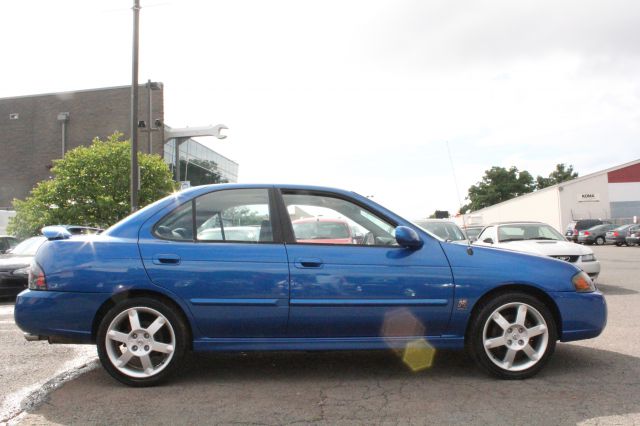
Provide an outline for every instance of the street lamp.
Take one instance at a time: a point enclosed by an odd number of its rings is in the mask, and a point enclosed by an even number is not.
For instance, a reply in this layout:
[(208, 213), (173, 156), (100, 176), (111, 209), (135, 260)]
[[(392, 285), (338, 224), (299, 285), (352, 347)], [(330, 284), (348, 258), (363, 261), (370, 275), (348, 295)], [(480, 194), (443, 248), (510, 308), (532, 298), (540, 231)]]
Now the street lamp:
[(138, 127), (141, 129), (139, 130), (148, 134), (147, 143), (148, 141), (147, 151), (149, 154), (153, 154), (153, 147), (152, 143), (153, 139), (153, 133), (162, 130), (162, 120), (158, 119), (152, 120), (152, 91), (161, 90), (163, 86), (162, 83), (157, 82), (153, 82), (149, 79), (146, 84), (147, 94), (147, 101), (148, 107), (147, 122), (139, 121)]
[(131, 100), (131, 159), (130, 188), (130, 196), (131, 212), (138, 210), (138, 193), (140, 186), (138, 164), (138, 74), (139, 22), (140, 0), (134, 0), (133, 11), (133, 37), (132, 60), (132, 77)]

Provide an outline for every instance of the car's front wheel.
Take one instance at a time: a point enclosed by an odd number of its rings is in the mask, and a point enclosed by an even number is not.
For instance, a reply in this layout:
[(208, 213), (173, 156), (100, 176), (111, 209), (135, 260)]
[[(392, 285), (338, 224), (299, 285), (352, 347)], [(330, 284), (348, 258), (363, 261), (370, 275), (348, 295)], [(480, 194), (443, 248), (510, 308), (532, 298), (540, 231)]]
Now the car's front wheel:
[(556, 324), (550, 311), (540, 300), (526, 293), (511, 292), (502, 294), (483, 304), (472, 319), (468, 345), (471, 354), (481, 368), (502, 379), (523, 379), (531, 377), (539, 372), (546, 363), (554, 350), (557, 337)]
[(602, 237), (597, 237), (595, 240), (595, 244), (598, 245), (603, 245), (605, 243), (605, 239)]
[(107, 372), (122, 383), (132, 386), (153, 386), (163, 381), (176, 370), (187, 349), (188, 329), (182, 317), (175, 309), (155, 299), (143, 297), (127, 300), (116, 305), (105, 315), (100, 324), (97, 335), (97, 348), (100, 361)]

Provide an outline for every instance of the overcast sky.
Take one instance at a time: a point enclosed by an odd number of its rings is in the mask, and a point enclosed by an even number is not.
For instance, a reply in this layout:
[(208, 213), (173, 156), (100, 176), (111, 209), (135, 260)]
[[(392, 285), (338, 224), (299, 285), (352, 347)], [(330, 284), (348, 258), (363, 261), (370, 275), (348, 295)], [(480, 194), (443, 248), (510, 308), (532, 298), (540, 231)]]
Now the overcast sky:
[[(224, 123), (229, 127), (227, 140), (202, 141), (240, 164), (240, 182), (302, 183), (342, 187), (368, 196), (409, 218), (425, 217), (438, 208), (456, 212), (459, 200), (447, 148), (448, 142), (462, 200), (469, 189), (492, 166), (512, 167), (547, 176), (559, 162), (570, 164), (583, 175), (640, 158), (640, 1), (454, 1), (348, 1), (141, 0), (140, 82), (150, 79), (165, 83), (165, 122), (174, 127)], [(131, 82), (132, 0), (32, 1), (3, 1), (0, 28), (3, 50), (0, 97), (125, 85)]]

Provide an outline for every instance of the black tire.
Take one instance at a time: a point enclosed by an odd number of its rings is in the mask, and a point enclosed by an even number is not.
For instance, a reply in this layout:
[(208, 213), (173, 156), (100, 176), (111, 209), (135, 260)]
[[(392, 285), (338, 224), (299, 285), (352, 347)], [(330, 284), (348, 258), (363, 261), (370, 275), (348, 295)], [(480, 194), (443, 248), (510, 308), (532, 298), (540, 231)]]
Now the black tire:
[[(509, 292), (499, 294), (481, 304), (471, 319), (467, 339), (467, 349), (479, 367), (488, 373), (501, 379), (514, 380), (525, 379), (536, 375), (545, 365), (554, 351), (557, 338), (557, 332), (556, 323), (548, 307), (537, 298), (526, 293), (518, 292)], [(503, 318), (512, 324), (516, 319), (519, 305), (525, 305), (527, 308), (522, 335), (517, 331), (512, 335), (506, 331), (519, 327), (515, 325), (509, 325), (510, 329), (502, 329), (492, 317), (499, 310)], [(511, 343), (497, 346), (493, 348), (485, 349), (485, 328), (490, 341), (499, 338)], [(510, 369), (497, 364), (506, 361), (510, 349), (514, 351), (516, 355), (512, 360), (513, 364)], [(533, 336), (533, 329), (543, 323), (546, 328), (546, 335), (542, 334), (531, 337), (526, 336), (530, 331)], [(524, 351), (527, 346), (535, 352), (536, 360), (529, 357)], [(508, 340), (517, 335), (517, 340)]]
[(605, 240), (604, 238), (600, 236), (595, 239), (595, 245), (601, 245), (605, 244)]
[(623, 243), (617, 242), (614, 244), (618, 247), (620, 247), (622, 244)]
[[(188, 340), (190, 335), (188, 327), (180, 312), (172, 306), (150, 297), (140, 297), (126, 300), (115, 305), (104, 317), (99, 326), (96, 339), (98, 354), (102, 365), (109, 374), (117, 380), (127, 385), (135, 387), (145, 387), (159, 385), (177, 371), (189, 346)], [(141, 356), (131, 355), (130, 360), (118, 368), (111, 359), (126, 352), (135, 353), (126, 346), (140, 350)], [(122, 336), (128, 336), (127, 343), (122, 343), (106, 336), (111, 328), (115, 333), (118, 325), (122, 327)], [(143, 333), (139, 337), (132, 329), (129, 315), (130, 311), (135, 311)], [(163, 322), (158, 330), (149, 334), (145, 332), (160, 314), (163, 318)], [(144, 370), (143, 358), (149, 360), (153, 365), (151, 370)], [(162, 351), (173, 349), (168, 353), (153, 350), (156, 345), (163, 345)], [(141, 340), (134, 342), (134, 336)], [(147, 375), (139, 378), (135, 375)], [(142, 353), (143, 348), (149, 350)], [(157, 373), (151, 372), (157, 369)], [(139, 342), (140, 348), (136, 346)]]

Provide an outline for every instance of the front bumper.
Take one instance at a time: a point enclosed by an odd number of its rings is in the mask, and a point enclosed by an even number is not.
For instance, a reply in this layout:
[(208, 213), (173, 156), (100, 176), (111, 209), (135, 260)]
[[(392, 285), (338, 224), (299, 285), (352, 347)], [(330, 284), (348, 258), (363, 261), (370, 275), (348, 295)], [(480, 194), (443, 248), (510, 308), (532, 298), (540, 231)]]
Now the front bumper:
[(102, 304), (110, 298), (110, 294), (102, 293), (84, 293), (25, 290), (17, 296), (14, 313), (15, 321), (19, 328), (28, 335), (63, 339), (70, 342), (87, 343), (92, 342), (92, 328), (95, 315)]
[(552, 296), (557, 304), (562, 319), (560, 340), (564, 342), (592, 338), (600, 335), (607, 323), (607, 307), (605, 299), (601, 292), (598, 291), (590, 293), (566, 292), (554, 292)]

